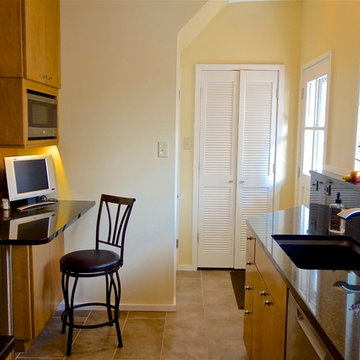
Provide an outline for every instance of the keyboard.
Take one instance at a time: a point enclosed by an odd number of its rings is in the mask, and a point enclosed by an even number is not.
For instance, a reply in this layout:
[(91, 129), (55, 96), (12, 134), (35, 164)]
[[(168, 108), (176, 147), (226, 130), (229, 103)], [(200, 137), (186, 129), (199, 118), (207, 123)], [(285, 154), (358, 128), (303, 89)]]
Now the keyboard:
[(30, 210), (32, 209), (41, 208), (50, 205), (56, 204), (58, 202), (54, 201), (43, 201), (41, 202), (35, 203), (21, 206), (17, 208), (17, 210), (22, 211)]

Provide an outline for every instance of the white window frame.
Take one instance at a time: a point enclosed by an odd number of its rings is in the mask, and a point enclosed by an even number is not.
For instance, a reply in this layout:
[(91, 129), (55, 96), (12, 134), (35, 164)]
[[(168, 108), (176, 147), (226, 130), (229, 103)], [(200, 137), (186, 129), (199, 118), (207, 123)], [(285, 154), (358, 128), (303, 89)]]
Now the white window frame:
[(331, 101), (331, 85), (332, 51), (329, 51), (301, 67), (301, 74), (299, 94), (299, 119), (298, 126), (297, 153), (295, 190), (296, 192), (295, 201), (295, 205), (299, 205), (302, 204), (301, 193), (299, 190), (301, 181), (303, 158), (303, 147), (305, 123), (305, 113), (306, 109), (305, 98), (306, 84), (304, 84), (304, 71), (308, 70), (322, 63), (327, 63), (328, 68), (327, 89), (327, 101), (325, 113), (326, 121), (325, 119), (324, 134), (323, 165), (323, 169), (326, 169), (327, 145), (327, 137), (329, 118), (329, 105)]

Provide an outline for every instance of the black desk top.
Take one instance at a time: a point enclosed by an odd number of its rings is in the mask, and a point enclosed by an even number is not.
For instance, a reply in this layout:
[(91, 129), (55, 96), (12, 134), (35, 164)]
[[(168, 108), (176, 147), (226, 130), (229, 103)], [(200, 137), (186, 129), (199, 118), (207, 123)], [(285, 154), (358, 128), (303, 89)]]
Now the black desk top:
[(12, 336), (0, 336), (0, 358), (1, 360), (6, 359), (7, 356), (9, 355), (13, 348), (15, 343), (15, 338)]
[(56, 204), (50, 205), (40, 208), (25, 211), (11, 210), (13, 211), (0, 210), (0, 245), (39, 245), (47, 243), (53, 240), (76, 220), (78, 219), (96, 203), (93, 201), (82, 201), (60, 200)]

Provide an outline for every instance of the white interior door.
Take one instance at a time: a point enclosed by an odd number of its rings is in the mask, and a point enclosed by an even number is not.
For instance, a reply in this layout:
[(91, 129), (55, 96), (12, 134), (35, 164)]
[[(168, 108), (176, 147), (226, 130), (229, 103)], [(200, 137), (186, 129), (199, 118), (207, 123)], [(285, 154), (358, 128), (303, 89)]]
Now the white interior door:
[(237, 140), (239, 71), (202, 71), (201, 80), (201, 95), (200, 104), (201, 108), (200, 123), (200, 148), (199, 171), (199, 213), (198, 236), (198, 267), (233, 267), (234, 251), (235, 216), (235, 195)]
[(277, 109), (277, 94), (279, 70), (260, 71), (256, 70), (210, 71), (202, 70), (200, 76), (201, 85), (199, 119), (199, 158), (193, 160), (198, 163), (198, 201), (194, 210), (197, 215), (197, 267), (244, 268), (246, 247), (246, 219), (251, 216), (273, 211), (273, 199), (275, 148)]
[(246, 219), (252, 216), (259, 215), (273, 211), (273, 196), (274, 178), (277, 105), (278, 71), (241, 71), (240, 90), (238, 144), (237, 185), (236, 210), (235, 268), (244, 268), (246, 251)]
[(299, 148), (298, 153), (297, 176), (297, 186), (296, 205), (309, 204), (310, 198), (310, 171), (315, 170), (321, 172), (325, 163), (326, 143), (327, 115), (328, 104), (329, 82), (331, 63), (330, 54), (304, 67), (302, 71), (302, 84), (300, 106)]

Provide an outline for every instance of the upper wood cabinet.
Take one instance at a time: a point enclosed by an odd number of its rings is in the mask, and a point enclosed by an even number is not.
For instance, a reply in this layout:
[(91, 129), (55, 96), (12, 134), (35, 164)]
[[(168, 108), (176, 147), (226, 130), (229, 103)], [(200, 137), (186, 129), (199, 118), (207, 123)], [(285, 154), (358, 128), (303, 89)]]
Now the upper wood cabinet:
[(0, 77), (21, 77), (60, 89), (60, 0), (2, 0), (0, 3), (0, 25), (1, 33), (7, 36), (0, 36), (0, 52), (2, 55), (0, 58)]

